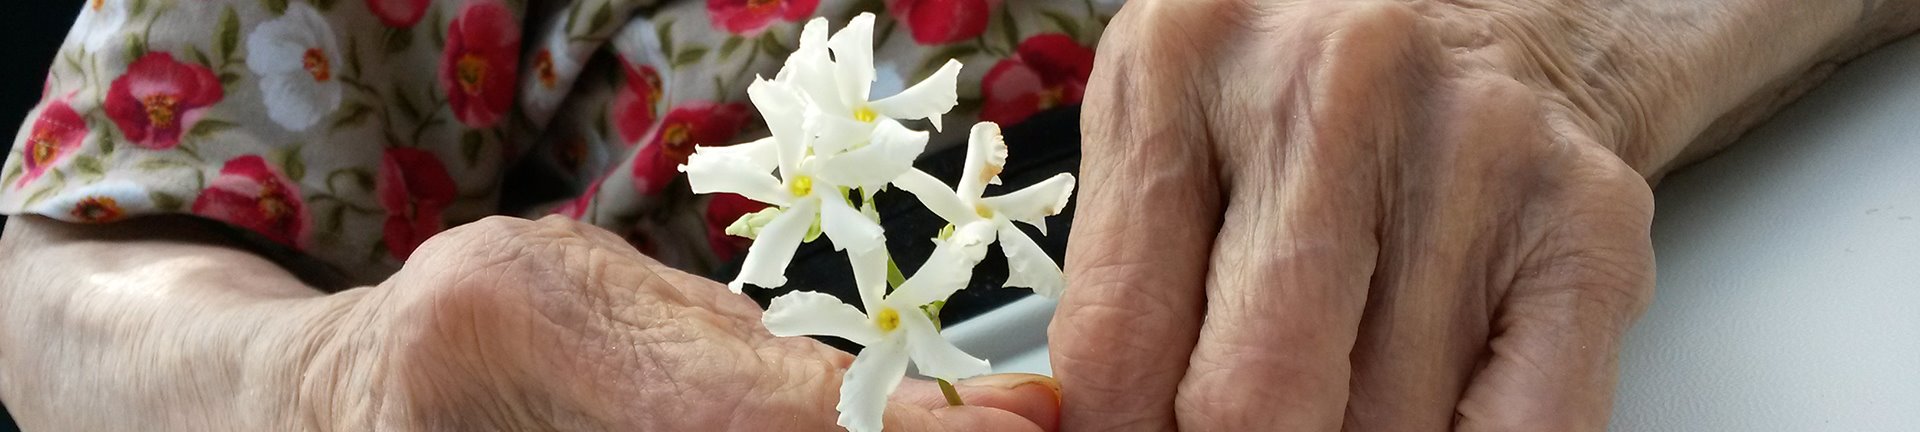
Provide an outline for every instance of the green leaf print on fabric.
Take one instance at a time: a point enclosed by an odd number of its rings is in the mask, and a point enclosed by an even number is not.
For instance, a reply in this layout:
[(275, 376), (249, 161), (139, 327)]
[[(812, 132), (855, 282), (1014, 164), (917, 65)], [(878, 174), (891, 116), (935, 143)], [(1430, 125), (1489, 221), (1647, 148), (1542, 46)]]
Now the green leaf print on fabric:
[[(236, 55), (240, 39), (239, 29), (240, 23), (237, 13), (233, 7), (229, 5), (224, 9), (215, 34), (216, 40), (217, 54), (226, 62), (230, 63)], [(225, 69), (225, 63), (220, 68)]]

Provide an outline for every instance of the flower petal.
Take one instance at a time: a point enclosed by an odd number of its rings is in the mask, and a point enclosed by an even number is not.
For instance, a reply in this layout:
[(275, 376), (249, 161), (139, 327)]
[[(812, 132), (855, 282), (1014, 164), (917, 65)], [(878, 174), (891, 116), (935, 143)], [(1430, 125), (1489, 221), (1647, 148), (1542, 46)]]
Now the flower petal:
[(873, 37), (874, 15), (870, 13), (861, 13), (850, 20), (848, 24), (832, 36), (828, 43), (833, 54), (841, 101), (846, 107), (857, 107), (866, 105), (875, 77), (873, 58)]
[(852, 252), (848, 254), (857, 288), (861, 297), (862, 305), (866, 307), (874, 307), (881, 304), (888, 290), (887, 279), (889, 254), (883, 246), (867, 252)]
[(1008, 262), (1009, 275), (1004, 287), (1023, 287), (1033, 289), (1035, 293), (1052, 299), (1058, 299), (1064, 287), (1064, 276), (1061, 269), (1045, 251), (1032, 239), (1010, 222), (1001, 222), (998, 228), (998, 240)]
[(872, 102), (868, 105), (878, 113), (888, 117), (903, 120), (925, 118), (929, 120), (937, 131), (942, 130), (941, 116), (953, 109), (958, 104), (957, 85), (961, 64), (955, 60), (949, 60), (943, 67), (922, 81), (896, 95)]
[(838, 185), (861, 188), (877, 188), (883, 186), (912, 168), (913, 162), (922, 154), (929, 140), (928, 132), (909, 130), (892, 119), (880, 119), (872, 135), (872, 142), (867, 145), (838, 155), (821, 158), (818, 173), (819, 178)]
[(943, 182), (931, 175), (917, 169), (910, 169), (890, 182), (893, 186), (915, 195), (924, 206), (950, 223), (959, 225), (979, 220), (977, 213), (966, 204)]
[(762, 114), (776, 143), (779, 166), (783, 176), (794, 173), (812, 140), (803, 122), (803, 114), (806, 108), (806, 99), (800, 91), (785, 83), (757, 78), (748, 88), (749, 98)]
[(881, 226), (852, 207), (836, 188), (816, 188), (815, 195), (821, 201), (821, 227), (825, 234), (831, 239), (836, 250), (846, 250), (852, 252), (869, 252), (881, 246), (884, 241), (884, 234)]
[(917, 308), (903, 311), (900, 315), (901, 330), (905, 332), (908, 354), (920, 373), (925, 376), (953, 381), (992, 373), (989, 361), (974, 357), (957, 348), (940, 333), (936, 330), (932, 321)]
[(815, 292), (795, 291), (773, 299), (763, 316), (762, 322), (773, 335), (783, 337), (810, 336), (830, 336), (843, 338), (863, 346), (879, 342), (882, 335), (867, 316), (854, 306), (845, 303), (832, 295)]
[(994, 234), (992, 222), (976, 222), (959, 227), (950, 238), (935, 241), (937, 246), (922, 266), (887, 298), (888, 304), (918, 306), (946, 300), (955, 292), (966, 287), (970, 282), (974, 267), (981, 261)]
[(878, 432), (882, 430), (884, 411), (890, 396), (904, 378), (909, 358), (904, 340), (894, 337), (866, 347), (855, 359), (845, 374), (840, 391), (840, 400), (836, 407), (840, 413), (838, 424), (852, 432)]
[(980, 199), (987, 184), (998, 184), (997, 178), (1004, 168), (1008, 153), (999, 125), (989, 122), (979, 122), (971, 130), (963, 174), (955, 191), (964, 200)]
[(806, 24), (800, 37), (799, 46), (788, 58), (783, 68), (776, 76), (777, 81), (788, 83), (804, 91), (811, 101), (822, 110), (833, 112), (850, 112), (849, 108), (840, 100), (838, 83), (828, 49), (828, 26), (826, 18), (815, 18)]
[(1043, 236), (1046, 232), (1045, 217), (1059, 214), (1067, 205), (1072, 195), (1076, 180), (1071, 174), (1060, 173), (1044, 181), (1017, 191), (1000, 196), (984, 198), (982, 202), (997, 214), (1036, 227)]
[(785, 206), (792, 202), (791, 194), (782, 187), (782, 183), (765, 168), (765, 160), (770, 158), (763, 153), (775, 149), (771, 146), (760, 146), (731, 150), (721, 150), (717, 148), (696, 148), (696, 152), (688, 157), (687, 164), (680, 166), (679, 170), (687, 174), (690, 187), (696, 193), (704, 194), (722, 192), (738, 194), (754, 200), (774, 205)]
[(817, 138), (812, 143), (816, 155), (836, 155), (850, 148), (858, 147), (869, 142), (876, 128), (876, 124), (859, 121), (845, 115), (821, 110), (809, 110), (805, 116), (806, 129), (816, 134)]
[(778, 166), (778, 156), (777, 141), (773, 136), (744, 143), (722, 146), (695, 146), (695, 154), (702, 154), (730, 159), (730, 163), (735, 163), (757, 172), (773, 172)]
[(777, 288), (788, 282), (784, 274), (803, 236), (807, 233), (818, 214), (817, 203), (813, 200), (801, 200), (760, 230), (756, 239), (750, 247), (737, 278), (728, 284), (730, 289), (736, 293), (742, 292), (744, 285), (749, 283), (765, 288)]

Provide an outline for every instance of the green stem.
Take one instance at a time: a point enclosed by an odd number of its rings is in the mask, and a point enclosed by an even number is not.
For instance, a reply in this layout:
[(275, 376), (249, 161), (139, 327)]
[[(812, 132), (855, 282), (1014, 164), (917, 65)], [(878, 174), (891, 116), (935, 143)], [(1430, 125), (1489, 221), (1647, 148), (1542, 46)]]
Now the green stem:
[(957, 392), (956, 388), (949, 382), (943, 379), (936, 379), (943, 394), (949, 406), (965, 406), (965, 404), (961, 399)]

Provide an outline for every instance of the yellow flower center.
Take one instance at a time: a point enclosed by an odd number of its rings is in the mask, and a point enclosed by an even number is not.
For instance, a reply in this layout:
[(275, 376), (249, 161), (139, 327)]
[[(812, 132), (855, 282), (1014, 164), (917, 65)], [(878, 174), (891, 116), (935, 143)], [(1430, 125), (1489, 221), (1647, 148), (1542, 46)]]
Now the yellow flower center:
[(55, 156), (58, 140), (49, 132), (42, 131), (33, 135), (30, 139), (29, 144), (31, 150), (30, 157), (31, 166), (37, 167), (49, 164)]
[(303, 67), (313, 76), (316, 81), (323, 82), (330, 81), (331, 75), (330, 62), (323, 51), (317, 48), (311, 48), (304, 53), (303, 60)]
[(748, 0), (747, 5), (748, 9), (754, 11), (763, 13), (768, 10), (777, 7), (782, 2), (779, 0)]
[(107, 222), (119, 220), (125, 213), (112, 197), (94, 196), (82, 199), (69, 213), (80, 221), (89, 222)]
[(692, 152), (695, 144), (692, 140), (691, 134), (693, 130), (690, 124), (683, 122), (677, 122), (666, 126), (662, 133), (663, 154), (671, 161), (677, 164), (684, 163)]
[(975, 204), (974, 209), (979, 216), (984, 219), (992, 219), (994, 215), (994, 211), (982, 202)]
[(864, 107), (864, 106), (857, 109), (853, 112), (853, 118), (861, 122), (870, 123), (875, 121), (879, 114), (869, 107)]
[(288, 202), (287, 197), (275, 188), (267, 187), (263, 188), (258, 198), (258, 207), (264, 217), (270, 220), (276, 221), (293, 213), (292, 205)]
[(685, 123), (675, 123), (668, 126), (664, 132), (663, 139), (666, 144), (675, 146), (687, 144), (690, 139), (691, 131), (691, 127)]
[(141, 102), (149, 118), (151, 125), (158, 127), (164, 127), (172, 125), (175, 118), (178, 98), (170, 94), (155, 94), (142, 98)]
[(899, 327), (901, 317), (898, 311), (892, 308), (884, 308), (874, 315), (874, 321), (876, 326), (884, 332), (890, 332)]
[(553, 89), (557, 84), (557, 75), (554, 69), (551, 52), (547, 50), (542, 50), (536, 54), (534, 65), (538, 82), (547, 89)]
[(471, 95), (478, 95), (487, 77), (487, 65), (486, 60), (477, 55), (469, 54), (459, 59), (456, 65), (456, 71), (458, 82), (462, 90)]
[(808, 176), (801, 175), (794, 178), (788, 184), (789, 191), (796, 197), (803, 197), (809, 195), (813, 189), (813, 180)]
[(1058, 87), (1052, 87), (1042, 92), (1039, 97), (1038, 107), (1044, 110), (1055, 107), (1061, 104), (1065, 100), (1064, 88)]

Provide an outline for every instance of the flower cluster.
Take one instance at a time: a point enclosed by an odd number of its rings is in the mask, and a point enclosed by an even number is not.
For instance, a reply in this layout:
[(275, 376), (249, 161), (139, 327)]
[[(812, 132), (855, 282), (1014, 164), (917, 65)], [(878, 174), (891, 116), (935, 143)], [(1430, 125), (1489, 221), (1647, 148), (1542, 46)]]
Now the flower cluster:
[[(1057, 297), (1064, 283), (1060, 268), (1014, 222), (1029, 224), (1044, 231), (1043, 218), (1060, 213), (1073, 191), (1074, 177), (1063, 173), (1039, 184), (1000, 196), (982, 197), (988, 185), (997, 184), (1008, 153), (997, 124), (983, 122), (972, 127), (963, 178), (955, 188), (911, 166), (927, 145), (929, 133), (910, 129), (901, 122), (924, 119), (939, 131), (942, 116), (957, 105), (956, 85), (961, 64), (951, 60), (925, 80), (885, 99), (869, 99), (876, 75), (873, 60), (873, 15), (863, 13), (829, 38), (824, 18), (805, 25), (799, 47), (772, 81), (760, 77), (749, 87), (749, 96), (766, 121), (772, 137), (725, 147), (698, 147), (681, 167), (696, 193), (733, 193), (771, 206), (741, 217), (726, 232), (754, 239), (738, 277), (728, 285), (737, 292), (747, 284), (773, 289), (786, 284), (784, 273), (798, 245), (823, 235), (850, 258), (862, 308), (844, 303), (831, 295), (799, 291), (774, 299), (764, 316), (764, 325), (777, 336), (837, 336), (865, 346), (845, 375), (839, 406), (839, 424), (855, 431), (879, 431), (886, 401), (913, 362), (922, 375), (950, 381), (989, 373), (989, 363), (960, 351), (938, 333), (937, 308), (966, 284), (991, 243), (1000, 242), (1011, 269), (1007, 285), (1031, 288), (1043, 295)], [(952, 225), (938, 237), (928, 262), (889, 290), (890, 258), (872, 196), (887, 186), (907, 191)]]

